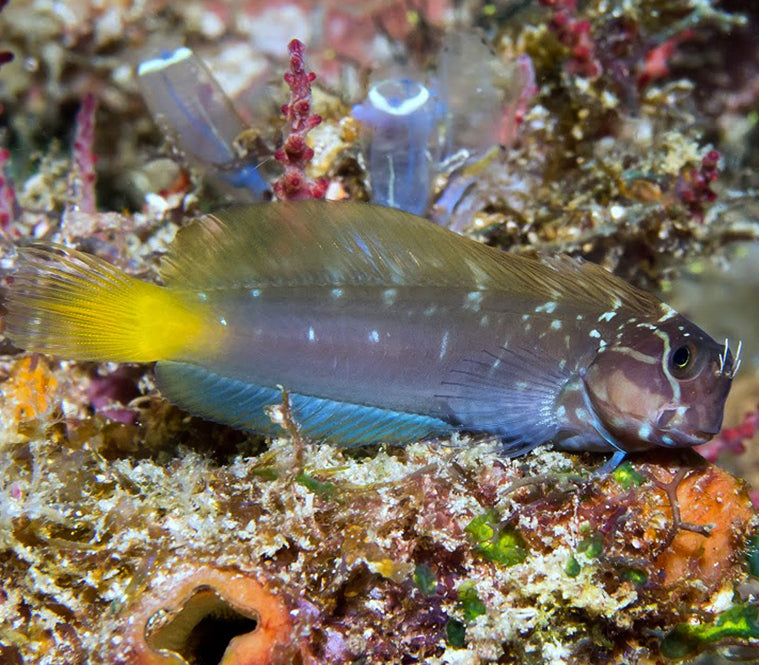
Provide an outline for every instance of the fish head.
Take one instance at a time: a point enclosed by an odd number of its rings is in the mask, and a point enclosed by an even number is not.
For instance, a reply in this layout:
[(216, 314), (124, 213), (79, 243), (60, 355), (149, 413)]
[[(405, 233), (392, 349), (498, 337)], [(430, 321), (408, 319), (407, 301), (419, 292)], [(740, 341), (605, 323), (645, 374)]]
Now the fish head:
[(738, 362), (726, 345), (719, 344), (691, 322), (671, 311), (653, 323), (630, 323), (620, 330), (615, 341), (602, 346), (585, 372), (583, 379), (585, 394), (601, 430), (610, 435), (621, 450), (630, 451), (657, 447), (688, 447), (705, 443), (720, 431), (725, 403)]

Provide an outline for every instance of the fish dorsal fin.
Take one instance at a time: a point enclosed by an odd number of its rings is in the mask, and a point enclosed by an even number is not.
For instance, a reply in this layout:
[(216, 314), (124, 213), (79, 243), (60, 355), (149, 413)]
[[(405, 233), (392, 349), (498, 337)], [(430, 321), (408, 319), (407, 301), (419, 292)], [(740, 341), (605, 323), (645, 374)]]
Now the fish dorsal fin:
[(566, 258), (544, 260), (531, 258), (495, 249), (468, 239), (421, 218), (395, 209), (355, 202), (311, 201), (266, 203), (230, 208), (201, 218), (179, 232), (161, 271), (168, 287), (205, 290), (217, 288), (249, 288), (276, 285), (320, 285), (432, 286), (478, 290), (500, 290), (539, 299), (567, 299), (602, 309), (621, 303), (637, 309), (659, 302), (595, 265)]

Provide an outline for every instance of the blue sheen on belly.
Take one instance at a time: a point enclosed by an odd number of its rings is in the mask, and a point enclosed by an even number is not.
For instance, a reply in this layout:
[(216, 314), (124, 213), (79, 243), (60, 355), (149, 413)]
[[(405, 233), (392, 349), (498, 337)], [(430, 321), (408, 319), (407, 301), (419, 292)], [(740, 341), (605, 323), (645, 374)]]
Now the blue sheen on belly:
[[(288, 391), (293, 418), (306, 438), (349, 446), (381, 442), (406, 443), (453, 432), (455, 426), (434, 417), (319, 398)], [(281, 404), (282, 397), (280, 389), (251, 384), (219, 375), (200, 367), (185, 363), (159, 362), (155, 369), (160, 390), (169, 399), (194, 414), (233, 426), (272, 435), (283, 434), (282, 427), (271, 422), (264, 410), (265, 406)]]

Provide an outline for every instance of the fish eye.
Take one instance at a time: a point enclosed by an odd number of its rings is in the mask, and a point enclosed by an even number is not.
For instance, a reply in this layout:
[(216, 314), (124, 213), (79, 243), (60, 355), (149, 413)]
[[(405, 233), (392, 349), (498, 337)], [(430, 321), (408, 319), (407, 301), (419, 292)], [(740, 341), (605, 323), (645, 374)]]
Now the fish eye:
[(691, 343), (687, 343), (678, 346), (673, 349), (669, 356), (669, 369), (676, 378), (681, 379), (690, 378), (694, 373), (696, 364), (697, 354), (695, 346)]
[(672, 356), (672, 364), (678, 369), (682, 369), (686, 368), (690, 360), (690, 350), (687, 345), (683, 345), (673, 351)]

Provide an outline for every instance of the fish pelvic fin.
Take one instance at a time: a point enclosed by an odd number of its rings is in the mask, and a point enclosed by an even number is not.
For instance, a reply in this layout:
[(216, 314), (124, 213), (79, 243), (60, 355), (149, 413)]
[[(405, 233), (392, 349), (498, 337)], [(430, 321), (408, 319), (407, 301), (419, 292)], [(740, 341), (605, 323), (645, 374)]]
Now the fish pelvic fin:
[(73, 359), (124, 362), (148, 362), (164, 359), (181, 359), (210, 341), (216, 327), (221, 325), (196, 294), (181, 292), (138, 280), (103, 260), (62, 246), (51, 244), (35, 244), (19, 250), (19, 264), (8, 299), (4, 334), (20, 348)]

